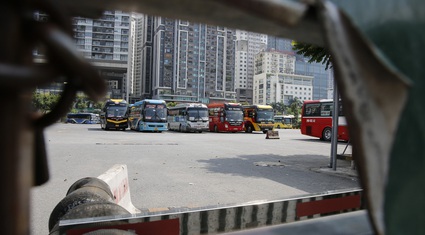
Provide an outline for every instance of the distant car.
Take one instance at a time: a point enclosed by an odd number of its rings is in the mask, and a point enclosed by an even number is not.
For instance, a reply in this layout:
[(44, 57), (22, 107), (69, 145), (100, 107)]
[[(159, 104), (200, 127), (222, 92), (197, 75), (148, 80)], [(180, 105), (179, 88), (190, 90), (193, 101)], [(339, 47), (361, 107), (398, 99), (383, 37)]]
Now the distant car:
[(69, 113), (67, 116), (66, 123), (79, 124), (98, 124), (100, 123), (100, 119), (98, 114), (88, 113)]

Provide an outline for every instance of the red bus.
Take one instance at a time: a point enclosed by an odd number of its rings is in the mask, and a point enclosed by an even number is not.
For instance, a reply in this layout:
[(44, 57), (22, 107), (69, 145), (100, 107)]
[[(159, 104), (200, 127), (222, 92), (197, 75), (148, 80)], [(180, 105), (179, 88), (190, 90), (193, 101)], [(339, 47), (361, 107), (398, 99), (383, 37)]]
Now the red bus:
[[(320, 138), (321, 140), (330, 141), (332, 137), (332, 114), (334, 101), (330, 99), (326, 99), (324, 100), (316, 100), (304, 101), (302, 108), (301, 129), (301, 134)], [(342, 104), (341, 103), (339, 108), (338, 129), (338, 140), (348, 141), (349, 139), (347, 124), (346, 120), (343, 114)]]
[(207, 105), (209, 113), (209, 130), (216, 132), (239, 132), (244, 130), (244, 124), (243, 109), (241, 104), (237, 103), (212, 103)]

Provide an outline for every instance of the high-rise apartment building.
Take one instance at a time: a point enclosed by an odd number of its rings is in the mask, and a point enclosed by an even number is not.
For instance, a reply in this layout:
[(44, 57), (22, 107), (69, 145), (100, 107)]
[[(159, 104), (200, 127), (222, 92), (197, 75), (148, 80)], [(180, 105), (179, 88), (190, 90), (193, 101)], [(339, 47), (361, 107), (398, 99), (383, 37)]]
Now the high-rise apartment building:
[(313, 96), (313, 76), (309, 76), (299, 75), (295, 73), (295, 63), (296, 59), (294, 55), (275, 51), (265, 51), (257, 54), (255, 61), (255, 70), (253, 92), (253, 103), (258, 104), (267, 104), (283, 102), (285, 105), (289, 105), (290, 101), (296, 98), (302, 101), (307, 100), (311, 100)]
[(236, 98), (238, 102), (247, 102), (251, 104), (253, 102), (252, 97), (253, 84), (254, 72), (255, 65), (254, 64), (255, 59), (255, 55), (261, 51), (265, 50), (267, 45), (267, 35), (258, 33), (251, 32), (240, 30), (236, 30), (235, 58), (235, 82)]
[[(235, 40), (235, 30), (217, 26), (212, 26), (180, 20), (169, 19), (161, 17), (155, 17), (145, 16), (145, 32), (149, 33), (148, 27), (151, 27), (152, 36), (143, 37), (142, 47), (146, 49), (142, 56), (144, 62), (152, 61), (152, 66), (151, 73), (147, 70), (148, 66), (146, 66), (143, 72), (147, 82), (150, 75), (151, 76), (152, 86), (152, 98), (165, 99), (163, 100), (180, 102), (184, 101), (208, 103), (214, 101), (235, 101), (234, 64), (235, 58), (234, 46)], [(152, 50), (149, 53), (147, 45), (150, 45)], [(152, 43), (148, 44), (150, 39), (152, 39)]]
[(111, 98), (125, 98), (128, 94), (127, 87), (127, 75), (129, 42), (130, 30), (130, 18), (129, 14), (119, 11), (105, 11), (102, 17), (98, 19), (92, 19), (77, 17), (73, 19), (74, 32), (74, 36), (77, 48), (83, 55), (90, 62), (98, 69), (101, 76), (107, 80), (108, 84), (108, 96)]
[(135, 13), (131, 13), (131, 35), (129, 55), (129, 72), (128, 76), (132, 86), (130, 90), (129, 101), (131, 103), (148, 98), (152, 98), (152, 65), (153, 31), (153, 26), (151, 23), (154, 17), (145, 17), (145, 15)]

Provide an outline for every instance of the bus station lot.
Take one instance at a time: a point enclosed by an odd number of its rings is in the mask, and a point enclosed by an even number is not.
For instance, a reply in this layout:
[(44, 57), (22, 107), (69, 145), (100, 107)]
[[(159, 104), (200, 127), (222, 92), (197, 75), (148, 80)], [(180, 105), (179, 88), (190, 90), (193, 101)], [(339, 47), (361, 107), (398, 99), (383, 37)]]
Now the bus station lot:
[[(76, 180), (90, 176), (97, 177), (116, 164), (126, 164), (128, 168), (130, 193), (134, 206), (142, 210), (152, 208), (189, 207), (217, 206), (250, 202), (260, 200), (273, 200), (361, 187), (355, 171), (351, 169), (351, 162), (338, 159), (336, 172), (329, 168), (331, 143), (310, 137), (301, 135), (300, 130), (286, 129), (278, 130), (280, 139), (266, 139), (266, 135), (261, 132), (251, 133), (216, 133), (212, 132), (194, 133), (184, 133), (169, 131), (158, 133), (127, 131), (101, 130), (100, 125), (66, 124), (59, 123), (45, 129), (45, 137), (50, 175), (50, 179), (46, 184), (32, 189), (32, 210), (31, 221), (34, 234), (48, 234), (47, 226), (50, 213), (59, 201), (64, 198), (68, 189)], [(351, 154), (351, 146), (339, 141), (338, 154), (342, 153)]]

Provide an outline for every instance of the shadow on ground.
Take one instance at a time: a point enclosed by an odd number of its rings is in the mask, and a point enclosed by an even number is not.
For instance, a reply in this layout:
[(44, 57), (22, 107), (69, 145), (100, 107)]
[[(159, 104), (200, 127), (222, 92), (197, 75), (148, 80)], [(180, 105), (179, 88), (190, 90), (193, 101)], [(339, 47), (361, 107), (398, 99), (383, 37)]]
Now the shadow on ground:
[(332, 190), (339, 190), (360, 187), (358, 177), (354, 174), (348, 174), (346, 169), (351, 167), (351, 161), (337, 160), (337, 171), (333, 172), (329, 167), (329, 159), (319, 155), (295, 155), (285, 156), (268, 154), (266, 155), (240, 155), (239, 158), (227, 158), (217, 157), (213, 159), (205, 160), (199, 160), (200, 163), (206, 164), (205, 168), (211, 173), (216, 174), (227, 174), (237, 176), (260, 178), (266, 178), (297, 189), (312, 193), (322, 192)]

